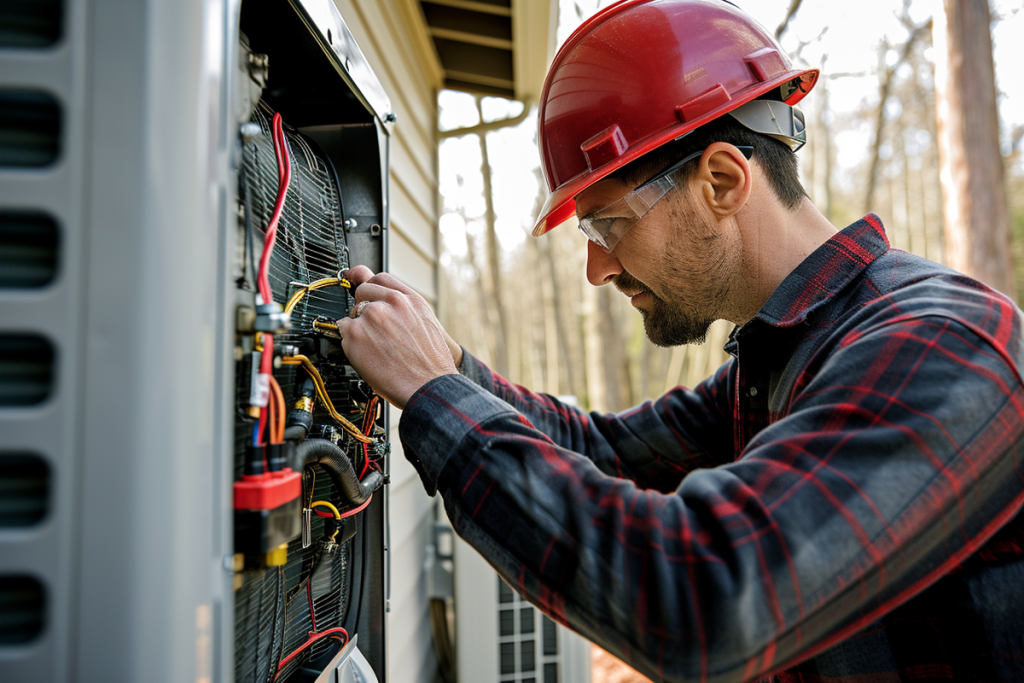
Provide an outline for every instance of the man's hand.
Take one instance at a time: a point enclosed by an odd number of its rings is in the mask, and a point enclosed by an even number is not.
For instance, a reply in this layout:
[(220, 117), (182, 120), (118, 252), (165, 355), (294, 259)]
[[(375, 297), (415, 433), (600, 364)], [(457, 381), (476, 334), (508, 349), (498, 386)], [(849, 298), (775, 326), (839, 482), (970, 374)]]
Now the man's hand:
[(347, 317), (338, 321), (338, 329), (346, 355), (361, 377), (371, 385), (375, 392), (399, 408), (404, 408), (410, 397), (428, 381), (446, 374), (455, 374), (462, 355), (461, 349), (442, 328), (429, 305), (423, 298), (397, 279), (386, 273), (375, 274), (363, 265), (348, 270), (345, 276), (356, 288), (354, 309), (358, 314), (356, 318)]

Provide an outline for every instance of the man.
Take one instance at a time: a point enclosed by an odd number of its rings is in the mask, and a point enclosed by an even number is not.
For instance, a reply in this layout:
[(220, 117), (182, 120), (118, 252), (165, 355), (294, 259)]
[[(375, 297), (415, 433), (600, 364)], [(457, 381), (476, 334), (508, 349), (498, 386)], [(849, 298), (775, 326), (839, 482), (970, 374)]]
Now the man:
[(441, 492), (454, 527), (515, 587), (546, 612), (656, 679), (848, 681), (945, 679), (1024, 680), (1024, 535), (1018, 516), (1024, 497), (1021, 314), (1007, 298), (951, 270), (890, 248), (879, 220), (871, 215), (838, 233), (812, 205), (798, 184), (794, 151), (803, 141), (802, 119), (792, 106), (813, 86), (818, 72), (793, 70), (770, 36), (729, 3), (709, 0), (635, 0), (600, 11), (573, 35), (555, 58), (541, 99), (540, 143), (551, 193), (535, 234), (543, 233), (575, 213), (589, 239), (587, 275), (593, 285), (613, 284), (633, 301), (653, 342), (668, 345), (700, 340), (711, 321), (722, 318), (738, 324), (727, 348), (733, 358), (693, 391), (682, 388), (620, 415), (586, 414), (503, 380), (460, 348), (440, 327), (425, 301), (391, 276), (353, 268), (357, 305), (339, 325), (345, 351), (362, 376), (403, 412), (399, 429), (405, 449), (431, 495)]

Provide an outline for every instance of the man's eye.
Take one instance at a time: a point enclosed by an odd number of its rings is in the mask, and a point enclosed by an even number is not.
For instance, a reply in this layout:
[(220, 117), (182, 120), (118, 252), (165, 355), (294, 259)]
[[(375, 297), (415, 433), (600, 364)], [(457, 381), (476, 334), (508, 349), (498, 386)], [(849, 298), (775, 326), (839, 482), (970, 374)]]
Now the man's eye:
[(592, 219), (591, 223), (595, 231), (599, 232), (603, 236), (607, 236), (618, 222), (627, 220), (622, 217), (609, 217), (607, 218), (598, 218)]

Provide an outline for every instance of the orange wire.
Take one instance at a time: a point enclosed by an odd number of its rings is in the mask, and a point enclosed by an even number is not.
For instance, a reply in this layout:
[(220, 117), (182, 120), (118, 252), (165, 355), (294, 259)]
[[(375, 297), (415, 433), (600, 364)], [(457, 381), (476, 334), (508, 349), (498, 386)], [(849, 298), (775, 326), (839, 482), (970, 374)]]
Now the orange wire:
[(271, 423), (271, 443), (282, 443), (285, 426), (285, 404), (282, 391), (278, 382), (274, 376), (270, 374), (270, 383), (272, 398), (273, 409)]

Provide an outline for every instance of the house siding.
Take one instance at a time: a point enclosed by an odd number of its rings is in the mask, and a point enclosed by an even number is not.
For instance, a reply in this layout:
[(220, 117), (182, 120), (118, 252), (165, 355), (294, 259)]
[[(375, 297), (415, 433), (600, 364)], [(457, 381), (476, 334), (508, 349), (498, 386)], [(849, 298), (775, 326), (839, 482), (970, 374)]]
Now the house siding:
[[(440, 68), (431, 50), (417, 3), (406, 0), (334, 0), (391, 101), (397, 117), (390, 144), (390, 199), (389, 270), (436, 306), (438, 257), (438, 198), (437, 92), (441, 85)], [(391, 481), (388, 492), (389, 518), (390, 580), (387, 653), (389, 681), (400, 683), (433, 683), (436, 665), (429, 619), (429, 597), (424, 569), (426, 546), (430, 541), (435, 512), (434, 500), (427, 497), (412, 467), (404, 459), (397, 431), (400, 411), (391, 410)]]

